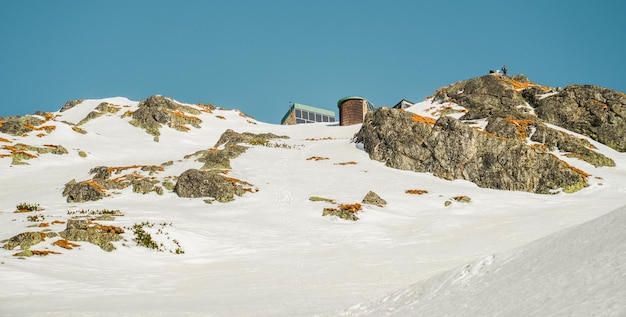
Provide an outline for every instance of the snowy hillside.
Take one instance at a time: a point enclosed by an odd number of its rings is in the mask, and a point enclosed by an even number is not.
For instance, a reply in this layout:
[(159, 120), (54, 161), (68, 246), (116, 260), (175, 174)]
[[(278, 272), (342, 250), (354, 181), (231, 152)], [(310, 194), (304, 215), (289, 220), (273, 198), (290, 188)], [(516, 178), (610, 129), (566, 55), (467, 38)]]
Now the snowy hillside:
[[(42, 122), (31, 132), (18, 136), (0, 133), (0, 241), (25, 232), (58, 232), (64, 230), (70, 217), (106, 210), (120, 210), (113, 219), (97, 221), (104, 226), (124, 228), (121, 241), (112, 242), (116, 249), (109, 253), (85, 241), (70, 250), (54, 244), (60, 237), (47, 238), (29, 249), (56, 252), (45, 256), (13, 256), (22, 249), (0, 249), (0, 316), (110, 316), (309, 316), (331, 314), (359, 303), (380, 298), (442, 272), (522, 246), (560, 230), (592, 220), (626, 204), (626, 156), (590, 139), (591, 143), (618, 165), (599, 168), (573, 158), (562, 159), (590, 174), (589, 187), (572, 194), (543, 195), (479, 188), (470, 182), (442, 180), (432, 175), (392, 169), (372, 160), (352, 139), (360, 125), (341, 127), (335, 124), (273, 125), (255, 121), (236, 110), (208, 109), (201, 105), (185, 105), (196, 110), (199, 126), (186, 125), (178, 130), (162, 126), (158, 138), (131, 124), (128, 114), (136, 111), (139, 103), (123, 98), (87, 100), (65, 111), (39, 116)], [(108, 191), (103, 200), (69, 204), (63, 194), (65, 183), (91, 179), (90, 169), (105, 165), (120, 173), (162, 182), (176, 179), (184, 170), (203, 167), (193, 154), (201, 150), (210, 150), (227, 128), (237, 132), (268, 133), (290, 137), (252, 146), (232, 162), (226, 176), (247, 182), (250, 190), (230, 203), (206, 203), (204, 198), (182, 198), (170, 190), (140, 194), (129, 188)], [(356, 222), (321, 215), (324, 208), (359, 203), (370, 190), (388, 202), (384, 207), (364, 204)], [(137, 245), (132, 226), (143, 223), (157, 243), (163, 243), (163, 253)], [(408, 111), (431, 116), (440, 105), (424, 101)], [(405, 302), (394, 301), (379, 304), (386, 311), (403, 310), (418, 299), (407, 298)], [(84, 121), (104, 101), (114, 106), (112, 111)], [(15, 212), (22, 203), (39, 206), (41, 211)], [(373, 307), (343, 311), (356, 314), (379, 312)], [(51, 154), (40, 149), (64, 147), (68, 154)], [(612, 231), (587, 230), (585, 234), (601, 235)], [(463, 204), (453, 197), (468, 196), (472, 201)], [(571, 245), (546, 246), (546, 252)], [(14, 157), (19, 153), (24, 159), (17, 165)], [(507, 255), (525, 257), (523, 250)], [(331, 201), (313, 201), (317, 196)], [(515, 279), (515, 272), (505, 276)], [(156, 165), (158, 169), (141, 169)], [(173, 253), (178, 246), (182, 254)]]

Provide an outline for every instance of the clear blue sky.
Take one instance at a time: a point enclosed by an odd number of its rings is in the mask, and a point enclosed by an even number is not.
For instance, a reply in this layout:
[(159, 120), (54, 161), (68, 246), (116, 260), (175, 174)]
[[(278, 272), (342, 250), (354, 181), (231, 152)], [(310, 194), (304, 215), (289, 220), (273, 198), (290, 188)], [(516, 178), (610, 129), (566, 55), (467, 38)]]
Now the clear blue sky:
[(367, 98), (377, 106), (394, 104), (404, 98), (419, 102), (444, 85), (485, 74), (507, 63), (509, 74), (523, 73), (536, 82), (553, 87), (576, 83), (598, 85), (626, 92), (626, 1), (445, 1), (371, 1), (367, 0), (263, 1), (188, 1), (133, 0), (81, 1), (56, 1), (2, 0), (0, 7), (0, 116), (31, 114), (36, 110), (57, 111), (68, 100), (123, 96), (139, 101), (157, 93), (185, 102), (210, 102), (218, 106), (239, 109), (261, 121), (278, 124), (292, 101), (337, 111), (336, 100), (349, 95), (359, 95)]

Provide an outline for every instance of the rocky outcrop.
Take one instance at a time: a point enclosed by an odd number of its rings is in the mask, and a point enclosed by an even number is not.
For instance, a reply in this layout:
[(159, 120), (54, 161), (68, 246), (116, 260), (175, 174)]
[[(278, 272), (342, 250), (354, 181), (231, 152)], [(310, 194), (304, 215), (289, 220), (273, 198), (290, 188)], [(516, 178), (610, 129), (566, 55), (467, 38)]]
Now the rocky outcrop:
[(23, 232), (6, 240), (3, 246), (4, 249), (11, 250), (19, 246), (23, 250), (28, 250), (31, 246), (39, 243), (43, 241), (47, 238), (53, 237), (57, 235), (56, 233), (52, 232)]
[(154, 140), (158, 142), (158, 138), (160, 134), (159, 129), (164, 125), (177, 130), (185, 132), (190, 129), (186, 125), (190, 125), (196, 128), (200, 128), (201, 119), (195, 116), (202, 112), (190, 106), (180, 104), (169, 98), (157, 95), (152, 96), (145, 100), (140, 102), (138, 106), (138, 110), (132, 113), (132, 119), (130, 123), (135, 126), (143, 128), (150, 134), (154, 135)]
[(96, 223), (91, 223), (85, 219), (80, 218), (76, 219), (69, 219), (66, 226), (66, 229), (58, 234), (65, 239), (71, 241), (84, 241), (89, 242), (98, 246), (103, 250), (109, 252), (116, 249), (112, 242), (118, 241), (122, 239), (121, 234), (125, 232), (122, 228), (111, 226), (107, 226)]
[[(571, 85), (564, 88), (553, 88), (533, 83), (523, 75), (511, 76), (488, 75), (459, 82), (439, 89), (432, 96), (433, 100), (441, 102), (453, 102), (467, 109), (467, 113), (459, 119), (464, 120), (487, 119), (492, 126), (503, 122), (492, 122), (494, 118), (522, 120), (532, 120), (538, 123), (550, 123), (584, 135), (622, 152), (626, 150), (626, 95), (606, 88), (588, 85)], [(514, 127), (508, 127), (509, 131), (502, 136), (511, 138), (515, 132)], [(525, 127), (530, 130), (538, 127), (533, 124)], [(576, 153), (581, 156), (587, 156), (585, 153)], [(558, 148), (564, 151), (570, 150)]]
[(5, 117), (0, 127), (0, 132), (5, 133), (16, 136), (21, 136), (34, 130), (35, 127), (41, 125), (46, 121), (40, 119), (35, 116), (13, 116), (11, 117)]
[(200, 197), (211, 197), (220, 202), (226, 202), (234, 200), (234, 195), (241, 196), (245, 192), (244, 188), (234, 179), (228, 179), (217, 172), (213, 170), (209, 171), (203, 171), (195, 169), (189, 169), (180, 175), (174, 188), (174, 192), (178, 194), (178, 196), (183, 197), (195, 198)]
[(433, 124), (420, 120), (419, 116), (404, 111), (382, 107), (367, 115), (361, 130), (355, 135), (355, 140), (362, 143), (371, 158), (383, 162), (388, 166), (400, 169), (432, 173), (436, 176), (449, 180), (460, 179), (471, 181), (482, 187), (511, 190), (526, 191), (536, 193), (549, 193), (561, 188), (567, 191), (574, 191), (587, 186), (587, 174), (567, 164), (542, 148), (530, 146), (516, 138), (511, 139), (496, 136), (488, 132), (477, 131), (459, 120), (449, 117), (441, 117)]
[(537, 116), (550, 123), (587, 136), (616, 150), (622, 152), (626, 151), (626, 95), (610, 89), (588, 85), (569, 85), (557, 93), (543, 98), (536, 98), (531, 105), (535, 108)]
[(432, 96), (434, 100), (444, 102), (453, 102), (469, 110), (461, 119), (466, 120), (480, 119), (489, 117), (493, 115), (506, 114), (513, 112), (522, 114), (528, 111), (519, 107), (527, 102), (522, 92), (527, 89), (533, 89), (544, 92), (550, 91), (550, 88), (533, 83), (523, 75), (519, 75), (511, 77), (494, 75), (488, 75), (458, 82), (439, 89)]
[(87, 116), (76, 124), (78, 126), (82, 125), (93, 119), (100, 117), (108, 113), (110, 114), (114, 114), (121, 110), (121, 107), (116, 105), (111, 104), (106, 102), (102, 102), (96, 107), (94, 111), (90, 112)]

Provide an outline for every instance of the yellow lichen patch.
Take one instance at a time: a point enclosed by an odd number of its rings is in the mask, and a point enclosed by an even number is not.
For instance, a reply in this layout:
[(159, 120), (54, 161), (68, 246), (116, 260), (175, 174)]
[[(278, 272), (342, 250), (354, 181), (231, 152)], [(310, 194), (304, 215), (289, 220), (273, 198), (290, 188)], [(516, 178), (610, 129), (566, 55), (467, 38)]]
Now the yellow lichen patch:
[(358, 164), (357, 162), (353, 161), (347, 161), (349, 162), (344, 162), (336, 163), (333, 165), (354, 165)]
[(409, 194), (420, 195), (428, 193), (428, 191), (427, 190), (415, 189), (410, 189), (405, 191), (405, 193)]
[(58, 246), (65, 249), (70, 250), (71, 250), (75, 247), (79, 247), (80, 245), (69, 241), (64, 239), (60, 239), (52, 243), (53, 245)]
[(547, 92), (551, 90), (550, 87), (545, 86), (541, 85), (531, 82), (522, 82), (511, 79), (506, 77), (501, 76), (497, 76), (500, 80), (505, 82), (511, 84), (516, 91), (521, 91), (530, 88), (536, 87), (541, 89)]
[(530, 125), (534, 123), (535, 121), (531, 119), (519, 119), (505, 118), (505, 121), (514, 125), (517, 129), (517, 130), (516, 134), (522, 138), (526, 138), (526, 136), (525, 129)]
[(422, 123), (435, 124), (436, 120), (432, 118), (418, 115), (419, 114), (413, 114), (412, 119), (415, 122)]
[(326, 160), (330, 159), (327, 157), (313, 156), (306, 159), (307, 160), (313, 160), (315, 161)]

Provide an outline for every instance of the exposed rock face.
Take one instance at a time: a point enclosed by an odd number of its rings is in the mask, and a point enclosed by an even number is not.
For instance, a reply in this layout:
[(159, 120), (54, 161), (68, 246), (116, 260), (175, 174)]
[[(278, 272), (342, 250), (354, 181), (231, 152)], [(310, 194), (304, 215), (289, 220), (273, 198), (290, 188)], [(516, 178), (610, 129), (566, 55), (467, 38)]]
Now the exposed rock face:
[(561, 90), (557, 94), (535, 100), (533, 104), (537, 115), (545, 121), (568, 129), (575, 132), (588, 136), (621, 152), (626, 151), (626, 95), (606, 88), (587, 85), (570, 85)]
[(220, 202), (225, 202), (232, 201), (235, 195), (241, 196), (245, 191), (241, 185), (234, 184), (234, 182), (224, 177), (215, 171), (203, 171), (195, 169), (191, 169), (184, 172), (180, 175), (174, 188), (174, 191), (181, 197), (187, 197), (191, 198), (202, 197), (211, 197)]
[(536, 89), (546, 92), (550, 89), (530, 82), (525, 76), (521, 75), (511, 77), (490, 75), (480, 77), (455, 83), (449, 86), (443, 87), (437, 90), (433, 96), (435, 100), (446, 102), (453, 101), (469, 110), (461, 119), (466, 120), (485, 118), (497, 114), (506, 113), (512, 111), (523, 113), (517, 107), (525, 104), (526, 100), (522, 93), (522, 89)]
[(476, 131), (469, 126), (451, 117), (441, 117), (434, 125), (416, 120), (413, 114), (399, 110), (382, 107), (367, 115), (364, 123), (355, 140), (363, 143), (365, 151), (369, 153), (370, 158), (384, 162), (390, 167), (421, 172), (430, 172), (439, 177), (450, 180), (455, 179), (463, 179), (473, 182), (482, 187), (511, 190), (526, 191), (536, 193), (548, 193), (561, 187), (568, 191), (579, 190), (587, 185), (587, 174), (572, 167), (544, 150), (531, 147), (517, 139), (508, 139)]
[[(532, 119), (540, 123), (544, 121), (587, 136), (619, 151), (626, 151), (626, 94), (600, 87), (587, 85), (570, 85), (561, 90), (536, 84), (532, 82), (522, 75), (509, 77), (505, 76), (488, 75), (455, 83), (437, 90), (432, 96), (434, 100), (442, 102), (454, 102), (469, 110), (460, 120), (488, 119), (491, 125), (499, 122), (492, 122), (491, 118)], [(514, 131), (509, 127), (509, 131), (500, 136), (511, 137)], [(536, 125), (532, 124), (525, 128), (532, 129)], [(536, 115), (530, 115), (534, 111)]]

